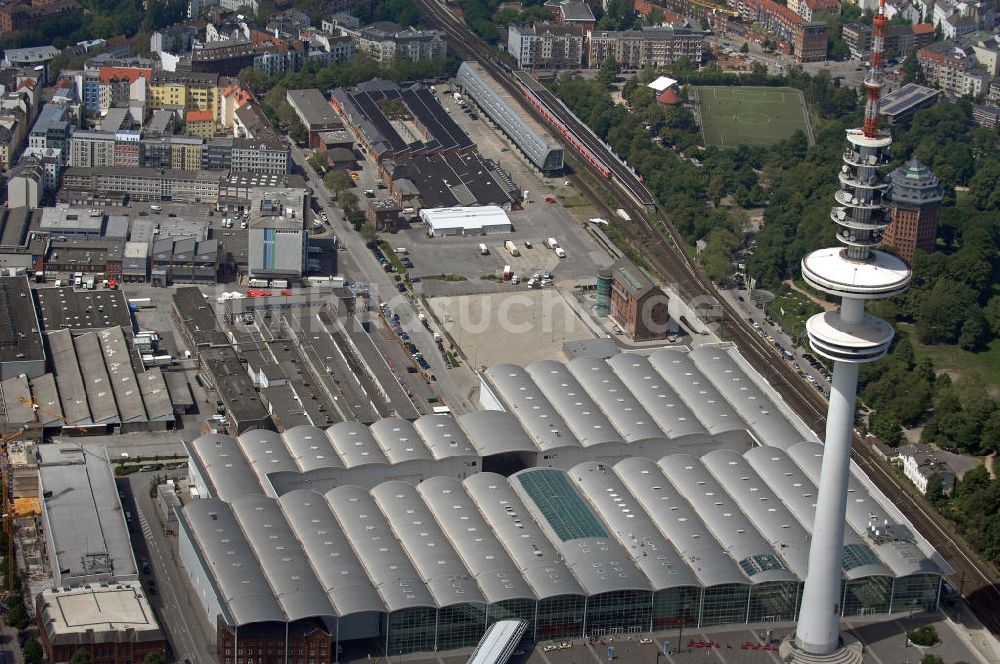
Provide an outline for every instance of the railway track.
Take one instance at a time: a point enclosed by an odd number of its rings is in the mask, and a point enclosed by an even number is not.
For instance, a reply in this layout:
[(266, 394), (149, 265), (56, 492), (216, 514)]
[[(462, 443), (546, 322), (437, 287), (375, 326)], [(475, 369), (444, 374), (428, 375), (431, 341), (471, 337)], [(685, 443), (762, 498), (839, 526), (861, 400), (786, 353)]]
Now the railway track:
[[(576, 140), (603, 161), (604, 167), (586, 162), (597, 183), (584, 176), (571, 176), (579, 188), (606, 214), (613, 214), (604, 202), (607, 192), (597, 188), (607, 182), (617, 185), (627, 197), (618, 203), (630, 214), (636, 225), (620, 224), (616, 226), (628, 242), (641, 253), (650, 266), (687, 301), (697, 298), (716, 298), (715, 288), (682, 249), (684, 242), (675, 228), (665, 221), (666, 215), (635, 175), (615, 154), (543, 86), (531, 86), (531, 90), (560, 121), (575, 134)], [(1000, 636), (1000, 582), (994, 569), (982, 560), (939, 514), (935, 514), (913, 487), (905, 486), (872, 448), (855, 435), (852, 458), (865, 472), (879, 490), (892, 500), (924, 538), (932, 545), (954, 570), (948, 578), (986, 628)], [(725, 300), (721, 300), (722, 308), (718, 337), (735, 344), (750, 363), (758, 370), (802, 421), (822, 438), (825, 432), (827, 403), (825, 398), (805, 383), (769, 343), (750, 328), (745, 319)], [(508, 67), (498, 65), (491, 49), (468, 31), (464, 23), (435, 0), (415, 0), (423, 13), (448, 34), (452, 49), (465, 57), (479, 61), (486, 71), (515, 97), (522, 97), (525, 84)], [(543, 122), (551, 122), (531, 104), (524, 109)], [(563, 135), (562, 139), (573, 149), (580, 149)]]

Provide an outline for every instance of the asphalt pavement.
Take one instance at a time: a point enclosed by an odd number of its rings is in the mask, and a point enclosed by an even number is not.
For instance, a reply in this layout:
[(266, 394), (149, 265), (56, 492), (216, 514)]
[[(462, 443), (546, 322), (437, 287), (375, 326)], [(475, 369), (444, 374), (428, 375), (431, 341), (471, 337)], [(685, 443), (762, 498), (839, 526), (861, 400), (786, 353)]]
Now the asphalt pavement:
[[(361, 235), (348, 225), (341, 210), (333, 204), (328, 190), (307, 161), (304, 151), (291, 142), (292, 160), (301, 168), (314, 193), (314, 197), (328, 216), (331, 226), (336, 232), (340, 243), (346, 251), (341, 252), (339, 262), (345, 265), (344, 272), (348, 280), (366, 284), (370, 294), (371, 306), (376, 306), (380, 302), (387, 302), (400, 317), (400, 323), (415, 344), (422, 349), (436, 379), (433, 387), (439, 399), (452, 410), (456, 416), (475, 409), (466, 394), (462, 392), (451, 379), (450, 372), (468, 372), (464, 365), (450, 369), (446, 368), (440, 353), (428, 352), (437, 347), (432, 335), (420, 322), (411, 300), (397, 291), (392, 274), (386, 273), (371, 251), (366, 247)], [(364, 173), (357, 189), (374, 188), (375, 184), (370, 174)]]

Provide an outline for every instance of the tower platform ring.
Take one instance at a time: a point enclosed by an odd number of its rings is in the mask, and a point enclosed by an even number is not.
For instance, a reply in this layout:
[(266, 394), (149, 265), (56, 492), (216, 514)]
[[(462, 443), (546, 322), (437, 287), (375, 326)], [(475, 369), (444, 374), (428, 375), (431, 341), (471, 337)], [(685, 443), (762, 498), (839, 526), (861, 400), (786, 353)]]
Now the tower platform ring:
[(885, 355), (894, 336), (894, 329), (889, 323), (869, 314), (864, 314), (858, 323), (845, 322), (839, 311), (827, 311), (810, 317), (806, 322), (806, 330), (813, 350), (831, 360), (855, 363), (875, 361)]
[(846, 250), (841, 247), (828, 247), (809, 253), (801, 262), (802, 277), (813, 287), (835, 296), (862, 299), (882, 299), (901, 293), (908, 287), (912, 276), (909, 267), (902, 259), (882, 251), (873, 251), (868, 261), (857, 261), (847, 257)]

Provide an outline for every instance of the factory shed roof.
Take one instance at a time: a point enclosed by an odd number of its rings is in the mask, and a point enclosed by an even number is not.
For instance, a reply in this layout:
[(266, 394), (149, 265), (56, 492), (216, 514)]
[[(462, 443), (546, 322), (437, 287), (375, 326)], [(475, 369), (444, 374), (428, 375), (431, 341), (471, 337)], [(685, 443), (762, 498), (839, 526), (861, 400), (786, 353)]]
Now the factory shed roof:
[(621, 353), (609, 359), (607, 363), (651, 416), (662, 431), (671, 439), (691, 434), (706, 434), (706, 429), (688, 406), (671, 386), (651, 365), (648, 357), (632, 353)]
[(367, 574), (390, 612), (415, 607), (437, 607), (435, 600), (417, 572), (382, 512), (369, 492), (357, 486), (341, 486), (326, 492), (326, 499), (357, 556), (365, 568)]
[(477, 452), (455, 419), (446, 415), (427, 415), (419, 418), (413, 422), (413, 426), (434, 459), (440, 459), (457, 456), (476, 456)]
[(259, 562), (263, 573), (289, 621), (318, 616), (334, 614), (333, 607), (310, 566), (310, 562), (275, 500), (262, 496), (249, 495), (239, 498), (231, 504), (232, 510)]
[(736, 563), (725, 551), (723, 547), (671, 481), (665, 476), (661, 467), (651, 460), (640, 458), (631, 458), (620, 462), (614, 466), (614, 471), (642, 506), (666, 539), (674, 545), (704, 587), (709, 587), (722, 584), (746, 584), (749, 580), (740, 572)]
[(526, 372), (561, 416), (582, 446), (586, 447), (611, 442), (622, 442), (614, 427), (572, 374), (563, 363), (550, 360), (540, 360), (528, 366)]
[[(769, 487), (759, 487), (759, 494), (764, 496), (773, 492), (781, 503), (769, 506), (778, 514), (784, 511), (794, 515), (807, 537), (812, 529), (815, 516), (816, 486), (792, 460), (785, 451), (778, 448), (760, 446), (746, 453), (743, 461), (754, 469)], [(849, 580), (869, 576), (888, 576), (892, 574), (849, 525), (845, 530), (843, 568), (845, 575)], [(759, 522), (759, 526), (768, 538), (768, 531), (773, 531), (778, 520), (785, 524), (788, 520), (778, 518)], [(794, 567), (793, 562), (801, 553), (785, 555), (786, 559)], [(705, 458), (706, 467), (715, 461)], [(737, 492), (730, 490), (738, 500)], [(794, 524), (790, 524), (790, 530), (794, 528)]]
[(351, 468), (365, 464), (382, 463), (388, 463), (383, 451), (367, 426), (358, 422), (340, 422), (328, 428), (325, 433), (342, 461), (345, 468)]
[(567, 367), (580, 384), (607, 417), (625, 442), (630, 442), (665, 436), (665, 434), (635, 396), (609, 366), (607, 362), (599, 358), (587, 356), (580, 356), (568, 363)]
[(604, 464), (597, 462), (587, 462), (577, 465), (568, 471), (569, 475), (601, 516), (612, 534), (628, 553), (635, 564), (649, 580), (654, 590), (685, 586), (698, 586), (698, 580), (676, 549), (655, 526), (643, 508), (627, 490), (621, 479)]
[(491, 529), (460, 481), (453, 478), (432, 477), (417, 485), (417, 491), (435, 516), (440, 527), (454, 547), (488, 601), (492, 603), (518, 598), (535, 598), (534, 594), (500, 541)]
[(40, 328), (27, 278), (23, 277), (0, 277), (0, 344), (0, 362), (44, 361), (45, 357)]
[(258, 622), (285, 622), (286, 617), (230, 505), (220, 500), (205, 498), (188, 503), (178, 514), (179, 526), (187, 530), (205, 569), (210, 575), (230, 624), (246, 624)]
[(588, 595), (595, 595), (610, 591), (651, 589), (649, 581), (638, 569), (622, 546), (610, 537), (603, 523), (580, 494), (564, 471), (547, 468), (530, 468), (512, 476), (514, 490), (523, 497), (525, 506), (542, 529), (551, 533), (549, 539), (554, 542), (562, 558)]
[(164, 374), (159, 367), (153, 367), (142, 373), (137, 374), (136, 379), (146, 408), (149, 421), (166, 421), (174, 419), (172, 394), (167, 386)]
[[(872, 496), (869, 490), (853, 473), (849, 476), (847, 511), (847, 522), (856, 532), (860, 533), (897, 576), (901, 577), (913, 574), (941, 574), (942, 570), (921, 550), (915, 532), (900, 513), (890, 514)], [(804, 442), (789, 448), (789, 455), (814, 483), (818, 482), (823, 448), (819, 443)]]
[(805, 439), (804, 435), (796, 429), (778, 406), (737, 363), (732, 354), (734, 350), (716, 346), (703, 346), (690, 352), (689, 356), (700, 370), (737, 409), (741, 417), (746, 421), (763, 444), (787, 448)]
[(269, 430), (256, 429), (244, 432), (236, 439), (241, 453), (254, 471), (260, 486), (268, 487), (267, 474), (273, 472), (299, 470), (279, 434)]
[(737, 429), (746, 429), (746, 423), (732, 406), (700, 371), (685, 352), (670, 350), (661, 350), (650, 356), (650, 363), (670, 385), (710, 433), (716, 434)]
[(288, 523), (311, 562), (320, 586), (325, 591), (339, 617), (361, 612), (385, 612), (385, 606), (369, 580), (361, 563), (323, 496), (307, 489), (299, 489), (281, 496), (277, 501), (283, 512)]
[(545, 450), (569, 446), (578, 447), (580, 444), (563, 418), (524, 368), (513, 364), (501, 364), (487, 369), (484, 374), (507, 405), (507, 410), (516, 416), (539, 450)]
[(197, 464), (212, 496), (220, 500), (231, 501), (244, 495), (264, 493), (251, 465), (244, 456), (239, 443), (228, 435), (208, 434), (198, 438), (189, 444), (193, 453), (188, 456)]
[(107, 424), (119, 421), (113, 389), (103, 360), (98, 337), (96, 333), (86, 333), (73, 338), (77, 358), (80, 368), (80, 372), (83, 377), (87, 399), (93, 421), (97, 424)]
[(332, 443), (323, 430), (312, 426), (302, 425), (287, 430), (280, 435), (284, 444), (297, 465), (298, 471), (305, 472), (318, 468), (337, 467), (342, 467), (341, 461), (334, 448)]
[(465, 603), (485, 603), (486, 599), (436, 520), (434, 515), (412, 484), (400, 481), (389, 481), (372, 488), (371, 495), (384, 514), (418, 573), (439, 607)]
[(408, 421), (398, 418), (385, 418), (377, 421), (370, 426), (370, 432), (385, 455), (387, 461), (391, 464), (396, 464), (411, 460), (422, 459), (431, 460), (431, 456), (413, 425)]
[(534, 452), (538, 449), (534, 443), (513, 415), (504, 411), (475, 411), (464, 414), (457, 418), (457, 422), (467, 436), (478, 454), (483, 457), (510, 452)]
[(753, 523), (721, 485), (705, 468), (699, 460), (687, 455), (673, 455), (659, 460), (660, 466), (679, 492), (684, 496), (706, 526), (754, 584), (777, 581), (795, 581), (796, 577), (788, 569), (784, 561), (775, 553), (775, 549), (760, 535)]
[(584, 592), (580, 584), (570, 571), (550, 541), (544, 535), (519, 496), (514, 491), (506, 478), (495, 473), (476, 473), (463, 481), (466, 490), (490, 528), (507, 552), (539, 600), (560, 595), (578, 595)]
[(137, 383), (131, 356), (132, 349), (121, 327), (112, 327), (97, 332), (99, 345), (108, 373), (120, 420), (124, 423), (148, 421), (146, 414), (141, 391)]
[(125, 294), (123, 290), (76, 290), (71, 287), (41, 288), (36, 290), (44, 329), (50, 331), (66, 328), (77, 330), (92, 330), (118, 326), (131, 328), (132, 320)]
[(50, 332), (46, 335), (48, 341), (56, 376), (58, 391), (62, 400), (62, 410), (65, 416), (71, 423), (81, 425), (91, 423), (87, 395), (78, 363), (72, 337), (68, 329), (54, 332)]

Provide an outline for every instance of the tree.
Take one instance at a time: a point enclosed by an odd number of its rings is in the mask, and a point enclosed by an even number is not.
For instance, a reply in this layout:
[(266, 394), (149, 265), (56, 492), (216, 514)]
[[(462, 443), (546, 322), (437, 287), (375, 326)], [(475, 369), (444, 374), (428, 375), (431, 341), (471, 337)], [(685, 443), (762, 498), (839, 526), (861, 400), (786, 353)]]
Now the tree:
[(973, 203), (978, 210), (991, 211), (1000, 210), (1000, 161), (990, 160), (979, 168), (969, 182), (970, 191)]
[(914, 83), (922, 85), (926, 85), (926, 80), (922, 68), (914, 50), (905, 57), (903, 64), (903, 83)]
[(92, 658), (89, 652), (85, 648), (80, 648), (74, 653), (69, 662), (69, 664), (92, 664)]
[(606, 89), (615, 81), (621, 70), (620, 66), (614, 58), (609, 57), (603, 64), (598, 75), (597, 79)]
[(945, 664), (943, 659), (939, 656), (934, 654), (927, 654), (922, 657), (920, 664)]
[(338, 201), (342, 209), (346, 211), (351, 208), (356, 209), (358, 200), (356, 195), (352, 192), (346, 191), (338, 196)]
[(360, 232), (368, 247), (374, 247), (378, 241), (378, 233), (375, 224), (367, 220), (362, 226)]
[(745, 54), (750, 52), (748, 51), (750, 51), (748, 42), (744, 42), (741, 46), (740, 48), (740, 52)]
[(960, 335), (958, 341), (959, 346), (965, 350), (970, 351), (975, 351), (985, 339), (987, 331), (987, 325), (982, 313), (977, 309), (972, 309), (962, 326)]
[(344, 170), (335, 168), (327, 173), (324, 179), (324, 183), (327, 188), (334, 192), (338, 198), (345, 192), (354, 186), (353, 179)]
[(886, 444), (894, 447), (899, 445), (903, 439), (901, 427), (899, 420), (893, 413), (887, 412), (883, 409), (875, 412), (871, 417), (870, 423), (872, 431)]
[(925, 343), (955, 343), (970, 312), (977, 305), (975, 293), (968, 285), (943, 279), (937, 282), (929, 292), (923, 293), (917, 317), (916, 327), (918, 338)]
[(142, 664), (161, 664), (164, 660), (163, 653), (159, 651), (152, 651), (147, 654), (144, 658)]
[(925, 493), (926, 499), (933, 505), (937, 507), (944, 501), (945, 497), (943, 491), (943, 484), (940, 475), (935, 472), (928, 481)]
[(924, 625), (912, 630), (908, 631), (908, 637), (911, 642), (916, 645), (926, 647), (934, 646), (941, 642), (936, 629), (931, 625)]
[(26, 640), (22, 649), (22, 655), (26, 664), (41, 664), (44, 657), (44, 651), (39, 641), (35, 637), (31, 637)]

